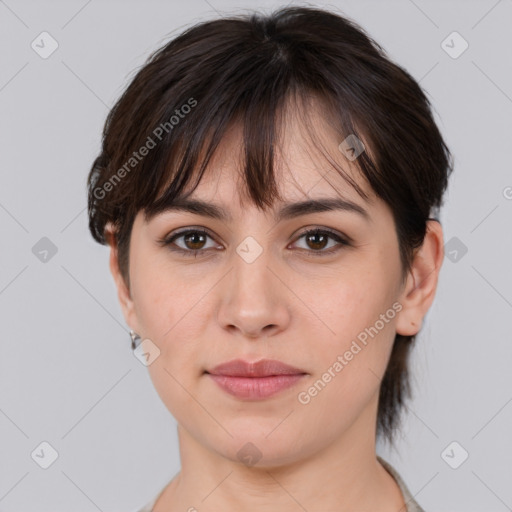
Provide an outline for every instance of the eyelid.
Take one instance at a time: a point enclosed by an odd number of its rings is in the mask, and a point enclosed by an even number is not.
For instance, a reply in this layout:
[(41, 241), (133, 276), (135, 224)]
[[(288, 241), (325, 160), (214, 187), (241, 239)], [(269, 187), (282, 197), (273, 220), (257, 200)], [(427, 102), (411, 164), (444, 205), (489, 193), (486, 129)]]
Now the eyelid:
[(315, 226), (311, 227), (309, 226), (300, 231), (297, 235), (295, 235), (297, 239), (307, 234), (318, 232), (322, 233), (326, 233), (332, 236), (333, 238), (338, 239), (348, 245), (354, 242), (352, 238), (345, 234), (336, 230), (327, 227)]
[[(187, 226), (187, 227), (176, 230), (165, 236), (157, 240), (157, 243), (162, 246), (167, 246), (174, 242), (173, 241), (181, 236), (185, 235), (189, 233), (196, 233), (203, 234), (209, 237), (218, 243), (215, 236), (206, 228), (202, 227), (191, 226)], [(184, 252), (194, 252), (193, 250), (184, 250), (178, 247), (177, 251), (181, 250)], [(205, 252), (203, 250), (199, 250), (195, 252)]]
[(322, 227), (309, 227), (300, 232), (294, 239), (293, 245), (294, 244), (305, 236), (312, 234), (326, 234), (330, 239), (335, 241), (336, 245), (327, 249), (318, 250), (304, 249), (300, 248), (299, 251), (309, 257), (328, 257), (336, 254), (352, 245), (351, 238), (336, 231), (330, 228)]

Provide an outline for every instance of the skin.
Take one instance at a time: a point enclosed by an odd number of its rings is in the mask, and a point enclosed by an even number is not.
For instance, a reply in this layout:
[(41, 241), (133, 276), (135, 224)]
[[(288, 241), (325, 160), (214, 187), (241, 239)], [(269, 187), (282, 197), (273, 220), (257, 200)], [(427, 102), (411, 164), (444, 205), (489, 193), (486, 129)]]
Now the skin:
[[(395, 512), (405, 510), (403, 497), (395, 481), (376, 459), (375, 434), (379, 388), (396, 334), (416, 335), (434, 298), (443, 255), (443, 236), (440, 224), (430, 220), (423, 245), (417, 251), (410, 271), (402, 281), (398, 242), (390, 208), (374, 194), (355, 167), (337, 149), (341, 138), (313, 111), (312, 125), (331, 155), (371, 197), (367, 204), (326, 162), (308, 142), (304, 125), (289, 112), (281, 148), (276, 160), (278, 181), (286, 202), (325, 197), (345, 197), (368, 210), (369, 222), (355, 212), (333, 211), (309, 214), (276, 223), (273, 214), (280, 204), (267, 211), (259, 210), (244, 198), (237, 168), (240, 128), (235, 125), (228, 133), (192, 197), (224, 206), (234, 216), (230, 223), (179, 211), (167, 211), (146, 223), (140, 211), (134, 222), (130, 243), (129, 290), (119, 272), (115, 241), (111, 238), (110, 266), (126, 323), (144, 339), (149, 338), (160, 349), (160, 355), (148, 368), (157, 392), (178, 423), (181, 469), (158, 499), (154, 511), (312, 511), (364, 511)], [(251, 401), (236, 398), (222, 391), (204, 371), (235, 357), (253, 361), (263, 358), (277, 359), (309, 373), (295, 386), (265, 400)], [(298, 401), (297, 394), (309, 388), (346, 352), (357, 335), (376, 322), (396, 301), (403, 307), (306, 406)], [(157, 240), (185, 227), (204, 228), (214, 235), (199, 241), (182, 237), (174, 242), (184, 250), (201, 249), (204, 255), (187, 257), (158, 244)], [(324, 248), (316, 239), (301, 237), (306, 228), (329, 228), (354, 239), (350, 246), (340, 246), (330, 237)], [(235, 250), (247, 236), (252, 236), (262, 248), (262, 254), (249, 265)], [(256, 465), (245, 465), (236, 454), (248, 441), (254, 444), (263, 455)], [(311, 254), (337, 246), (340, 250), (326, 257)]]

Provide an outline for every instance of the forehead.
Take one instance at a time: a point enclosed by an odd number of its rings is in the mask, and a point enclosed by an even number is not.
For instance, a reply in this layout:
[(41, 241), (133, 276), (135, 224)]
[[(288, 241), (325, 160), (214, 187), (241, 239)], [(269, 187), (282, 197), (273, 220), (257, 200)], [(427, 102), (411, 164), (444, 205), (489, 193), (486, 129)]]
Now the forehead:
[[(350, 161), (338, 147), (345, 137), (331, 126), (321, 115), (321, 110), (312, 109), (307, 116), (308, 126), (305, 119), (289, 108), (283, 117), (282, 127), (276, 144), (273, 148), (274, 154), (274, 164), (273, 169), (279, 192), (284, 202), (296, 201), (316, 197), (339, 197), (349, 199), (360, 204), (371, 204), (376, 196), (355, 161)], [(249, 201), (245, 192), (246, 178), (244, 169), (243, 126), (234, 122), (225, 133), (207, 168), (198, 185), (191, 194), (191, 198), (214, 202), (225, 201), (231, 207), (245, 208)], [(343, 173), (356, 182), (367, 196), (363, 198), (347, 179), (343, 177)]]

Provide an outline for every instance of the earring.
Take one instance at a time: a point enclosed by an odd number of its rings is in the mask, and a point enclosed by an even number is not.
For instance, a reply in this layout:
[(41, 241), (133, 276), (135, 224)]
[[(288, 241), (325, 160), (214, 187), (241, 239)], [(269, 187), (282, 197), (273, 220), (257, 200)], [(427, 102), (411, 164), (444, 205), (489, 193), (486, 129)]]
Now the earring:
[(141, 337), (132, 330), (130, 330), (131, 344), (132, 350), (135, 350), (140, 343), (141, 341)]

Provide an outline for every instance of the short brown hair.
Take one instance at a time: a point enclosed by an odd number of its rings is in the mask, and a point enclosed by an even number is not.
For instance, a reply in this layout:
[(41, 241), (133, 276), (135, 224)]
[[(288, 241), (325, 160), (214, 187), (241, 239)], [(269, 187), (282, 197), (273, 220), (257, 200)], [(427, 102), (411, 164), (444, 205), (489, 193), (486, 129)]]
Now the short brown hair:
[[(421, 247), (426, 231), (426, 221), (438, 213), (452, 167), (452, 157), (433, 119), (429, 101), (419, 85), (407, 72), (388, 58), (384, 50), (353, 21), (338, 14), (315, 8), (293, 7), (278, 10), (269, 15), (254, 14), (217, 19), (192, 26), (152, 54), (111, 110), (104, 126), (101, 152), (94, 162), (88, 177), (89, 228), (95, 240), (106, 245), (105, 228), (108, 222), (114, 226), (120, 269), (128, 286), (129, 241), (135, 215), (142, 210), (147, 220), (184, 195), (184, 188), (198, 170), (197, 184), (227, 128), (235, 121), (243, 123), (244, 181), (249, 199), (259, 207), (270, 206), (278, 195), (273, 170), (274, 147), (280, 122), (279, 113), (285, 102), (293, 97), (306, 100), (311, 97), (320, 98), (330, 123), (340, 132), (340, 142), (349, 135), (355, 135), (369, 147), (354, 162), (375, 193), (389, 205), (395, 221), (404, 278), (409, 270), (415, 248)], [(377, 432), (392, 443), (405, 399), (411, 395), (407, 360), (414, 337), (396, 334), (388, 368), (380, 386)], [(337, 166), (341, 175), (363, 195), (356, 183)]]

